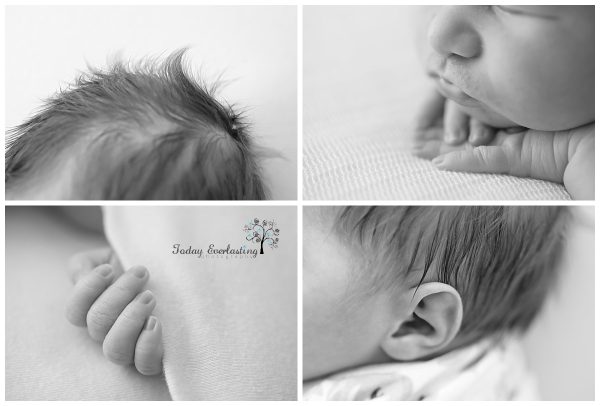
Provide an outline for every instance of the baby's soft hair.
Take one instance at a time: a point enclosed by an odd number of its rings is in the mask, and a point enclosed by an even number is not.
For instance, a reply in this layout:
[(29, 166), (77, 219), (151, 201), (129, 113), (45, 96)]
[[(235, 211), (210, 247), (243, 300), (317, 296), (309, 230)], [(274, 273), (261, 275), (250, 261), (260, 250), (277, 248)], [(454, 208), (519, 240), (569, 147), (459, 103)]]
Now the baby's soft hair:
[(375, 290), (390, 289), (401, 286), (411, 272), (417, 272), (418, 286), (426, 280), (433, 280), (451, 285), (457, 290), (463, 301), (463, 322), (456, 341), (461, 346), (485, 337), (498, 337), (507, 332), (523, 332), (529, 327), (541, 307), (557, 276), (556, 263), (561, 252), (563, 232), (566, 226), (568, 215), (566, 208), (545, 206), (541, 207), (493, 206), (429, 207), (358, 206), (343, 208), (338, 214), (335, 229), (339, 236), (365, 259), (355, 271), (362, 274), (358, 278)]
[[(148, 59), (136, 64), (117, 61), (106, 70), (92, 69), (78, 78), (73, 85), (51, 97), (35, 115), (9, 132), (5, 157), (5, 182), (7, 191), (33, 187), (42, 177), (49, 181), (68, 181), (72, 199), (110, 200), (115, 199), (193, 200), (206, 199), (216, 200), (266, 199), (266, 189), (261, 178), (257, 149), (251, 139), (243, 119), (231, 106), (224, 105), (215, 99), (216, 86), (209, 86), (194, 78), (184, 61), (186, 50), (182, 49), (171, 54), (163, 60)], [(69, 180), (49, 178), (60, 165), (69, 165), (71, 173)]]

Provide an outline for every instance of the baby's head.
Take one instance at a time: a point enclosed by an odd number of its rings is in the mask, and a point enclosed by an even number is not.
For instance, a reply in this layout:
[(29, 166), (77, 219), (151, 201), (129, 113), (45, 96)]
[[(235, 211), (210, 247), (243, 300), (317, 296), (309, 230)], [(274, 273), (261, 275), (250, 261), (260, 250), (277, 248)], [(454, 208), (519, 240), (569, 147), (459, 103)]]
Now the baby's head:
[(93, 199), (97, 200), (128, 199), (183, 200), (215, 199), (222, 200), (265, 199), (265, 189), (261, 179), (256, 150), (239, 115), (214, 99), (215, 88), (209, 88), (195, 81), (185, 68), (183, 60), (185, 49), (172, 54), (161, 63), (146, 61), (135, 66), (117, 63), (106, 71), (95, 70), (80, 77), (74, 85), (49, 99), (37, 114), (13, 130), (8, 139), (5, 167), (6, 194), (8, 199)]
[(594, 6), (533, 6), (508, 5), (504, 6), (438, 6), (429, 8), (420, 27), (419, 46), (428, 73), (437, 80), (440, 92), (463, 106), (464, 112), (492, 126), (501, 127), (521, 126), (538, 130), (555, 131), (574, 128), (594, 121), (595, 87)]
[(557, 207), (493, 207), (489, 206), (437, 207), (341, 207), (304, 208), (304, 339), (304, 379), (307, 380), (357, 366), (394, 361), (410, 361), (428, 359), (480, 340), (524, 331), (536, 316), (555, 277), (554, 266), (560, 251), (562, 233), (566, 223), (567, 211)]

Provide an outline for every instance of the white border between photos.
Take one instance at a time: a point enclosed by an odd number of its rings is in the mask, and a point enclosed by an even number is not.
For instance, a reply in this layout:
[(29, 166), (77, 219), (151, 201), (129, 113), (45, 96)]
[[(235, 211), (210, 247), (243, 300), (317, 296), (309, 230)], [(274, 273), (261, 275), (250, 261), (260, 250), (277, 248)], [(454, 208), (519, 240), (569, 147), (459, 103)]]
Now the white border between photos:
[[(281, 201), (202, 201), (195, 202), (177, 201), (18, 201), (5, 202), (4, 185), (1, 192), (5, 206), (36, 205), (96, 205), (149, 206), (158, 205), (191, 206), (297, 206), (298, 247), (298, 378), (302, 376), (302, 240), (303, 233), (302, 222), (303, 217), (302, 208), (306, 206), (327, 205), (550, 205), (573, 206), (594, 206), (596, 218), (600, 212), (600, 207), (596, 201), (585, 202), (523, 201), (432, 201), (412, 200), (390, 201), (321, 201), (303, 200), (302, 193), (303, 181), (302, 177), (303, 85), (303, 43), (302, 6), (335, 5), (397, 5), (452, 4), (456, 2), (448, 1), (426, 2), (419, 3), (395, 0), (366, 1), (348, 0), (344, 1), (336, 0), (323, 1), (311, 0), (298, 0), (262, 1), (240, 0), (236, 1), (226, 0), (182, 0), (171, 2), (164, 0), (138, 0), (106, 1), (72, 0), (50, 2), (25, 0), (2, 0), (1, 18), (5, 21), (5, 6), (10, 5), (226, 5), (284, 5), (297, 7), (297, 44), (298, 102), (297, 107), (298, 117), (298, 137), (297, 200)], [(598, 341), (599, 331), (600, 300), (596, 294), (595, 311), (595, 333)], [(0, 116), (4, 128), (5, 123), (5, 80), (0, 85), (3, 95)], [(596, 380), (595, 392), (600, 394), (600, 380), (598, 376), (599, 354), (595, 350)], [(2, 40), (2, 60), (0, 71), (5, 75), (5, 41)], [(2, 392), (5, 393), (5, 357), (2, 356)], [(5, 287), (2, 291), (2, 328), (4, 333), (5, 325), (4, 321)], [(526, 4), (562, 4), (556, 1), (531, 1)], [(297, 404), (303, 401), (279, 401), (268, 404)], [(595, 234), (595, 251), (600, 253), (597, 228)], [(595, 277), (595, 291), (600, 293), (600, 278)], [(298, 387), (298, 399), (301, 399), (302, 383), (299, 378)], [(238, 405), (259, 402), (245, 402), (233, 401), (226, 404)], [(3, 240), (2, 249), (3, 267), (5, 263), (5, 245)], [(2, 334), (2, 354), (5, 350), (5, 334)], [(473, 0), (460, 2), (464, 4), (481, 4)], [(584, 1), (577, 4), (595, 5), (594, 1)], [(599, 178), (599, 171), (596, 166), (595, 172), (596, 186)], [(5, 228), (5, 212), (3, 211), (1, 224)], [(588, 401), (581, 404), (598, 404), (598, 401)], [(523, 3), (507, 1), (502, 4), (521, 4)], [(202, 402), (206, 404), (223, 404), (219, 402)], [(94, 404), (114, 403), (112, 402), (90, 402)], [(538, 404), (537, 402), (517, 402), (515, 403)], [(556, 404), (570, 404), (572, 402), (556, 402)], [(598, 267), (595, 260), (595, 270), (598, 275)], [(499, 402), (512, 405), (516, 402)], [(600, 147), (596, 146), (596, 157)], [(596, 32), (596, 44), (599, 37)], [(320, 405), (326, 402), (315, 402)], [(91, 403), (82, 401), (77, 403)], [(594, 15), (598, 16), (597, 9)], [(440, 404), (445, 402), (432, 402)]]

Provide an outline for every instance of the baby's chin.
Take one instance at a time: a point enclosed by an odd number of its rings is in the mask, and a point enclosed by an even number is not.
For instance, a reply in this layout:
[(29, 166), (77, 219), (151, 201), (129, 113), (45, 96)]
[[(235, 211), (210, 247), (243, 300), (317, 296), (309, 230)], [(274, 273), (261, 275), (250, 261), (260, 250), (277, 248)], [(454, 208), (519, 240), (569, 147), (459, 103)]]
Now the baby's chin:
[(504, 128), (519, 127), (520, 125), (511, 120), (507, 118), (501, 114), (485, 106), (470, 107), (468, 106), (460, 106), (460, 109), (466, 114), (473, 118), (474, 118), (487, 125), (496, 128)]

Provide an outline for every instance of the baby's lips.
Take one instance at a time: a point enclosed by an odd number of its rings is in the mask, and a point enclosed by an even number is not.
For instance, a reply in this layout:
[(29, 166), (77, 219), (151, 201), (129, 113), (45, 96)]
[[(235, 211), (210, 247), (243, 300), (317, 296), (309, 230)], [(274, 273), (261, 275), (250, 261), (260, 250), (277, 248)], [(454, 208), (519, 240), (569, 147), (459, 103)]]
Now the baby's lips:
[(447, 98), (465, 107), (475, 107), (479, 106), (479, 102), (475, 99), (465, 93), (453, 83), (440, 76), (439, 80), (436, 81), (438, 88), (443, 95)]
[(514, 134), (523, 132), (527, 130), (525, 127), (522, 127), (518, 126), (516, 127), (512, 127), (502, 130), (503, 131), (507, 134)]

